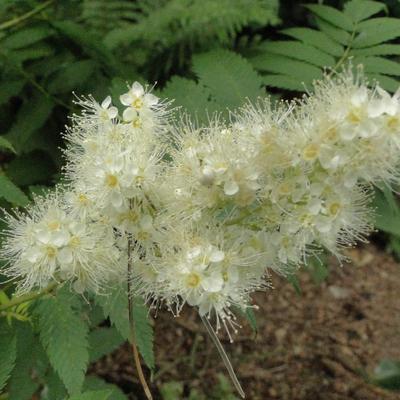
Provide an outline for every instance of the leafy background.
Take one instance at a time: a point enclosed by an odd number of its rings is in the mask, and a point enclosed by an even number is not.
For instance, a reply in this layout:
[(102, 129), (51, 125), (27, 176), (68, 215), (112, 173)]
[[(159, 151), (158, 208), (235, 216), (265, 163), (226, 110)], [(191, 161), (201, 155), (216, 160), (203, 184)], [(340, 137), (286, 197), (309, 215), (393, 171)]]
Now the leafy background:
[[(304, 5), (292, 0), (128, 0), (1, 0), (0, 5), (0, 207), (26, 206), (34, 194), (56, 184), (63, 161), (61, 133), (71, 114), (77, 111), (73, 103), (73, 94), (91, 94), (100, 101), (111, 91), (115, 101), (130, 81), (157, 82), (156, 94), (173, 99), (202, 124), (214, 111), (227, 116), (227, 108), (239, 107), (247, 97), (251, 100), (267, 94), (280, 98), (291, 98), (304, 92), (326, 67), (338, 69), (351, 59), (354, 65), (362, 63), (369, 80), (378, 80), (385, 89), (392, 92), (398, 88), (400, 72), (400, 2), (395, 0), (379, 1), (358, 0), (310, 2)], [(103, 298), (81, 301), (60, 290), (38, 300), (32, 297), (12, 308), (13, 286), (0, 277), (0, 390), (0, 399), (25, 400), (40, 392), (42, 399), (96, 400), (100, 399), (122, 400), (128, 398), (121, 390), (95, 377), (85, 377), (87, 366), (121, 344), (128, 336), (125, 297), (120, 292), (112, 296), (112, 301)], [(383, 239), (390, 251), (400, 255), (400, 213), (395, 195), (387, 190), (377, 192), (376, 205), (378, 210), (377, 227), (385, 232)], [(138, 345), (147, 365), (153, 370), (152, 333), (145, 306), (137, 302)], [(166, 384), (162, 394), (165, 399), (179, 398), (179, 385)], [(324, 266), (316, 265), (309, 268), (318, 283), (328, 274)], [(399, 363), (383, 363), (383, 373), (395, 375), (399, 373)], [(232, 398), (222, 378), (219, 389), (219, 398)], [(293, 276), (294, 287), (299, 285)]]

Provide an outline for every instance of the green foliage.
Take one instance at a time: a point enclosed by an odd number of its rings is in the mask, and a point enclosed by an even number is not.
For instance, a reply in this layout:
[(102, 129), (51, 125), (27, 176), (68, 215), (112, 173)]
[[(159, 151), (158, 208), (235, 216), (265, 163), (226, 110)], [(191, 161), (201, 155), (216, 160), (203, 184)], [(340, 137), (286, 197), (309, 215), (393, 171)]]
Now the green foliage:
[(89, 352), (90, 362), (94, 362), (103, 356), (111, 352), (120, 346), (124, 341), (124, 339), (118, 331), (113, 327), (109, 328), (103, 327), (99, 327), (91, 331), (88, 338), (89, 346)]
[(153, 371), (155, 367), (155, 362), (153, 348), (154, 335), (153, 334), (153, 329), (149, 321), (148, 310), (142, 299), (138, 297), (134, 298), (133, 311), (133, 316), (135, 327), (135, 339), (138, 346), (140, 352), (147, 366)]
[(16, 338), (5, 320), (0, 320), (0, 392), (1, 392), (8, 380), (11, 372), (14, 367), (16, 358)]
[(110, 394), (108, 400), (128, 400), (127, 396), (116, 386), (112, 384), (108, 383), (101, 379), (95, 376), (88, 376), (85, 381), (84, 386), (84, 390), (103, 390), (110, 391)]
[(122, 337), (126, 340), (130, 340), (130, 333), (128, 313), (128, 299), (126, 291), (117, 288), (109, 294), (102, 296), (97, 296), (96, 301), (103, 309), (104, 317), (109, 318), (111, 323), (117, 330)]
[(373, 383), (384, 388), (392, 390), (400, 390), (400, 362), (391, 360), (382, 360), (379, 365), (375, 368), (374, 373), (370, 379)]
[(74, 394), (79, 392), (83, 384), (86, 369), (89, 361), (88, 342), (87, 338), (88, 332), (88, 328), (87, 323), (83, 320), (79, 314), (79, 308), (73, 295), (60, 290), (55, 297), (47, 298), (41, 300), (35, 310), (38, 319), (40, 338), (48, 356), (51, 364), (58, 374), (65, 385), (69, 393)]
[(109, 400), (112, 393), (110, 390), (103, 390), (99, 391), (97, 390), (95, 391), (89, 391), (82, 394), (75, 395), (69, 398), (68, 400)]
[(20, 189), (5, 175), (0, 175), (0, 198), (3, 198), (12, 204), (18, 206), (26, 206), (29, 202), (28, 198), (21, 189)]
[(398, 81), (392, 77), (398, 76), (400, 72), (400, 67), (398, 63), (386, 57), (400, 54), (400, 45), (387, 42), (400, 37), (400, 20), (396, 18), (384, 17), (375, 17), (388, 11), (384, 3), (376, 1), (352, 0), (345, 3), (342, 11), (327, 5), (319, 4), (313, 4), (307, 5), (307, 9), (313, 14), (316, 27), (294, 28), (283, 29), (281, 33), (296, 40), (267, 41), (257, 45), (247, 52), (249, 60), (257, 70), (261, 71), (264, 77), (263, 81), (267, 86), (296, 91), (304, 91), (305, 87), (310, 88), (313, 80), (321, 77), (324, 67), (332, 68), (338, 70), (350, 60), (354, 65), (363, 64), (367, 77), (372, 81), (378, 81), (385, 90), (394, 91), (398, 88)]
[(12, 324), (16, 331), (17, 343), (17, 351), (16, 364), (11, 376), (8, 389), (9, 398), (15, 400), (23, 400), (30, 399), (40, 386), (40, 381), (45, 374), (48, 367), (47, 357), (38, 337), (33, 332), (31, 326), (25, 323)]
[[(128, 297), (126, 291), (119, 289), (113, 290), (113, 292), (106, 296), (98, 296), (96, 300), (103, 308), (104, 316), (109, 319), (122, 337), (126, 340), (130, 340), (130, 332), (128, 312)], [(135, 328), (135, 339), (139, 350), (147, 366), (153, 370), (155, 366), (153, 347), (153, 329), (149, 322), (147, 307), (145, 306), (140, 298), (136, 297), (133, 302), (133, 316)]]
[(263, 95), (262, 84), (261, 78), (248, 62), (241, 56), (231, 51), (221, 49), (197, 55), (192, 60), (192, 69), (197, 78), (198, 82), (187, 79), (174, 77), (166, 87), (161, 95), (171, 98), (175, 98), (177, 106), (182, 106), (185, 111), (195, 116), (201, 123), (210, 118), (216, 111), (226, 116), (228, 115), (228, 108), (233, 109), (239, 107), (249, 100), (256, 101), (258, 97)]

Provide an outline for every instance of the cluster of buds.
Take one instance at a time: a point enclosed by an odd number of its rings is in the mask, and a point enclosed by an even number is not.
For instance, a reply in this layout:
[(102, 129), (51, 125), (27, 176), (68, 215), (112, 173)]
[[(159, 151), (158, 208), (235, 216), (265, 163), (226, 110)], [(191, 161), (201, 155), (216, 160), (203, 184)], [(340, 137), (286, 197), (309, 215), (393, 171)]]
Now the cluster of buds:
[(68, 186), (38, 200), (23, 213), (19, 212), (6, 216), (9, 225), (1, 255), (8, 261), (3, 272), (18, 279), (20, 290), (44, 287), (53, 281), (69, 281), (76, 291), (95, 290), (124, 283), (129, 253), (133, 267), (132, 288), (152, 305), (164, 304), (177, 315), (185, 303), (197, 308), (202, 316), (215, 316), (217, 327), (236, 328), (234, 310), (252, 307), (250, 293), (269, 286), (271, 272), (288, 275), (307, 262), (308, 258), (327, 250), (341, 259), (345, 248), (365, 238), (372, 229), (372, 211), (370, 205), (373, 185), (392, 185), (400, 180), (397, 171), (400, 161), (400, 93), (391, 96), (376, 84), (370, 89), (362, 76), (346, 71), (315, 84), (313, 93), (293, 102), (273, 104), (267, 99), (232, 112), (229, 122), (214, 117), (207, 126), (198, 126), (183, 118), (177, 122), (172, 120), (168, 102), (162, 101), (136, 81), (120, 99), (124, 109), (120, 113), (108, 96), (100, 105), (92, 98), (81, 99), (82, 114), (75, 117), (65, 136), (67, 141), (65, 175)]

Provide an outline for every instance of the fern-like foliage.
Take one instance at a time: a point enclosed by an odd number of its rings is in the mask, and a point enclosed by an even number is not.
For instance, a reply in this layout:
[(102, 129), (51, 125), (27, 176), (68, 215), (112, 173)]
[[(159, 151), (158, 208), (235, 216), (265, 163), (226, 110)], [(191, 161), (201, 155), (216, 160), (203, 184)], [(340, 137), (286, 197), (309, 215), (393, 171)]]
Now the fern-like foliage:
[(16, 338), (5, 320), (0, 320), (0, 393), (7, 382), (11, 372), (14, 367), (15, 362), (16, 358)]
[(166, 86), (161, 95), (175, 100), (174, 105), (182, 107), (184, 111), (190, 114), (200, 123), (205, 122), (216, 112), (223, 116), (228, 117), (227, 108), (234, 109), (244, 104), (248, 99), (254, 101), (265, 93), (261, 77), (254, 69), (248, 61), (238, 54), (228, 50), (219, 49), (194, 56), (192, 62), (192, 70), (196, 77), (197, 81), (179, 77), (173, 77)]
[(76, 311), (76, 298), (71, 294), (64, 291), (60, 291), (55, 298), (43, 299), (40, 301), (35, 311), (39, 321), (40, 337), (42, 343), (45, 349), (51, 364), (58, 374), (70, 394), (79, 393), (83, 384), (86, 370), (89, 361), (88, 342), (87, 338), (88, 332), (88, 327), (86, 323)]
[(193, 52), (222, 45), (232, 46), (234, 38), (245, 26), (256, 26), (275, 25), (279, 21), (277, 15), (278, 1), (254, 0), (218, 0), (148, 0), (137, 3), (141, 6), (142, 16), (135, 25), (124, 27), (118, 27), (108, 33), (103, 41), (109, 49), (136, 47), (143, 49), (143, 62), (147, 61), (146, 66), (154, 74), (154, 65), (158, 70), (161, 66), (160, 74), (167, 74), (173, 67), (182, 68), (187, 60)]
[(140, 12), (138, 12), (138, 7), (137, 2), (133, 2), (128, 0), (84, 0), (81, 5), (82, 9), (81, 14), (82, 21), (93, 31), (100, 34), (104, 34), (114, 29), (127, 27), (137, 21), (140, 16)]
[(321, 77), (324, 66), (337, 69), (350, 60), (354, 65), (363, 64), (365, 73), (370, 80), (377, 80), (386, 90), (395, 91), (399, 85), (396, 77), (400, 76), (400, 66), (393, 57), (400, 55), (400, 45), (392, 41), (400, 36), (400, 19), (383, 16), (377, 16), (386, 14), (386, 6), (383, 2), (364, 0), (353, 0), (346, 2), (342, 11), (326, 5), (308, 5), (307, 7), (314, 17), (316, 28), (302, 27), (285, 29), (280, 32), (293, 40), (266, 41), (256, 47), (247, 54), (250, 61), (256, 69), (262, 73), (264, 83), (268, 86), (303, 92), (305, 86), (310, 86), (312, 80)]

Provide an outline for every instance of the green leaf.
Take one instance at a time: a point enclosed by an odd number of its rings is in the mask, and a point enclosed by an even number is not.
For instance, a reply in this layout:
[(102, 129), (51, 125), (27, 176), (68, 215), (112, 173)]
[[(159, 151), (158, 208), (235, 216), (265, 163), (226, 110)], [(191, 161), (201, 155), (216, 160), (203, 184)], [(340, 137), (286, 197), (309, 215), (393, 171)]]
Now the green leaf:
[(330, 37), (335, 41), (343, 45), (347, 46), (351, 41), (351, 34), (344, 30), (342, 30), (319, 18), (316, 18), (317, 25), (324, 33)]
[(53, 94), (72, 92), (75, 89), (80, 87), (84, 85), (93, 74), (96, 67), (96, 63), (92, 60), (80, 60), (67, 65), (63, 68), (58, 71), (53, 78), (49, 80), (48, 87), (48, 91)]
[(170, 382), (164, 383), (160, 388), (161, 395), (163, 400), (175, 400), (181, 398), (182, 398), (183, 394), (184, 387), (182, 382), (172, 381)]
[(374, 199), (373, 206), (375, 210), (375, 227), (385, 232), (399, 236), (400, 236), (400, 214), (389, 206), (387, 201), (384, 195), (381, 191), (376, 190)]
[(72, 396), (67, 400), (109, 400), (112, 393), (110, 390), (103, 390), (99, 391), (89, 391), (85, 393)]
[(254, 67), (262, 71), (266, 71), (278, 74), (286, 75), (298, 80), (298, 84), (301, 85), (303, 81), (306, 84), (311, 84), (314, 79), (322, 78), (322, 70), (310, 64), (300, 61), (293, 60), (283, 56), (269, 54), (271, 55), (262, 55), (251, 58), (250, 60)]
[(14, 332), (8, 325), (4, 318), (0, 320), (0, 393), (6, 384), (14, 367), (16, 359), (17, 352), (16, 347), (16, 337)]
[(8, 80), (9, 79), (5, 80), (3, 79), (0, 83), (0, 105), (5, 104), (12, 97), (16, 96), (20, 93), (26, 82), (25, 80), (20, 77), (16, 80), (12, 79)]
[(258, 333), (258, 326), (256, 318), (254, 311), (254, 309), (250, 307), (247, 307), (245, 311), (245, 315), (255, 335), (259, 334)]
[(360, 23), (357, 30), (359, 33), (351, 45), (356, 48), (369, 47), (374, 45), (381, 44), (386, 41), (394, 39), (400, 36), (400, 19), (394, 18), (383, 17), (381, 18), (375, 18), (364, 21)]
[(344, 54), (344, 48), (339, 44), (324, 33), (310, 28), (290, 28), (280, 31), (286, 35), (297, 39), (324, 52), (333, 56), (340, 57)]
[(31, 399), (33, 395), (37, 390), (39, 386), (39, 381), (44, 376), (45, 372), (49, 367), (47, 357), (41, 344), (38, 337), (35, 336), (30, 325), (26, 323), (17, 322), (15, 325), (17, 333), (17, 352), (16, 365), (12, 373), (8, 390), (9, 398), (13, 400), (24, 400)]
[(0, 149), (4, 149), (9, 150), (15, 153), (15, 151), (12, 145), (8, 140), (1, 136), (0, 137)]
[(310, 274), (315, 284), (319, 285), (320, 284), (329, 276), (329, 272), (327, 264), (325, 260), (317, 259), (316, 257), (312, 257), (314, 258), (309, 259), (307, 263), (306, 267)]
[(374, 73), (391, 75), (400, 76), (400, 64), (394, 61), (381, 57), (376, 57), (372, 56), (370, 57), (356, 57), (352, 60), (354, 65), (363, 64), (364, 66), (364, 71), (367, 73)]
[(39, 26), (35, 27), (24, 28), (19, 30), (14, 33), (7, 35), (6, 38), (0, 41), (0, 46), (4, 46), (4, 48), (15, 49), (29, 46), (48, 37), (52, 35), (53, 31), (52, 29), (46, 26)]
[(73, 296), (60, 290), (55, 297), (41, 300), (35, 310), (35, 313), (39, 319), (40, 337), (42, 343), (45, 348), (51, 364), (57, 372), (70, 394), (80, 393), (89, 359), (87, 333), (88, 335), (88, 328), (87, 324), (76, 311), (73, 306)]
[(115, 57), (109, 52), (98, 38), (91, 33), (81, 24), (79, 24), (70, 20), (60, 21), (52, 22), (52, 24), (61, 34), (65, 36), (82, 48), (82, 50), (92, 58), (98, 60), (109, 69), (110, 75), (116, 75), (119, 69), (119, 65)]
[(63, 399), (67, 396), (67, 392), (65, 387), (58, 374), (57, 374), (52, 367), (47, 375), (46, 374), (45, 380), (46, 384), (43, 396), (42, 396), (41, 400), (46, 400)]
[(128, 400), (128, 398), (122, 391), (118, 386), (108, 383), (96, 376), (88, 376), (85, 381), (84, 386), (84, 390), (107, 390), (111, 392), (110, 396), (107, 400)]
[(29, 199), (22, 190), (17, 187), (8, 177), (4, 175), (0, 175), (0, 198), (3, 198), (12, 204), (18, 206), (24, 207), (29, 203)]
[(24, 146), (34, 132), (43, 126), (52, 112), (54, 105), (51, 99), (49, 99), (43, 96), (31, 98), (24, 103), (19, 110), (14, 123), (5, 138), (11, 142), (18, 153), (20, 153), (24, 148)]
[(223, 109), (228, 108), (232, 109), (241, 106), (247, 99), (254, 100), (262, 93), (260, 89), (262, 83), (261, 78), (252, 67), (250, 63), (239, 55), (230, 51), (221, 49), (212, 51), (208, 53), (197, 55), (193, 57), (193, 70), (199, 79), (200, 83), (208, 88), (219, 106)]
[(289, 275), (286, 278), (292, 285), (295, 290), (296, 294), (299, 296), (303, 295), (302, 294), (300, 283), (297, 276), (294, 273)]
[(26, 61), (30, 61), (52, 56), (54, 53), (54, 49), (51, 45), (44, 43), (39, 43), (31, 48), (15, 49), (17, 50), (8, 51), (7, 54), (8, 61), (9, 61), (17, 65), (21, 65)]
[(331, 56), (318, 49), (307, 44), (295, 41), (273, 41), (271, 42), (267, 42), (262, 44), (258, 49), (264, 52), (282, 55), (291, 58), (296, 59), (310, 63), (319, 67), (332, 66), (335, 64), (335, 59)]
[(365, 0), (353, 0), (345, 3), (344, 8), (344, 12), (352, 21), (355, 24), (372, 16), (382, 11), (387, 11), (387, 7), (384, 3), (375, 1)]
[(375, 82), (375, 81), (384, 89), (388, 91), (393, 93), (396, 92), (399, 87), (399, 81), (396, 79), (383, 75), (370, 73), (366, 73), (366, 77), (368, 78), (370, 82)]
[(150, 323), (148, 316), (148, 310), (142, 299), (139, 297), (135, 297), (133, 307), (133, 316), (135, 327), (135, 337), (137, 345), (142, 356), (147, 366), (153, 371), (155, 367), (155, 362), (153, 348), (153, 339), (154, 341), (153, 329)]
[(372, 382), (378, 385), (387, 389), (394, 390), (400, 390), (400, 362), (391, 360), (382, 360), (376, 368), (372, 377)]
[(110, 293), (106, 295), (97, 296), (96, 301), (103, 309), (104, 314), (105, 318), (109, 318), (111, 322), (126, 341), (130, 339), (130, 333), (128, 313), (128, 299), (126, 291), (118, 288), (117, 288)]
[(117, 330), (113, 327), (109, 328), (103, 327), (99, 327), (90, 332), (88, 339), (89, 345), (89, 351), (90, 363), (95, 361), (119, 347), (125, 340)]
[(278, 88), (288, 90), (303, 92), (305, 88), (304, 84), (297, 79), (287, 75), (275, 74), (271, 74), (269, 75), (263, 75), (262, 78), (263, 82), (266, 86)]
[(351, 19), (344, 13), (340, 11), (335, 8), (325, 5), (316, 5), (311, 4), (305, 6), (316, 15), (333, 25), (344, 30), (349, 31), (353, 31), (353, 24)]
[(351, 50), (351, 54), (355, 56), (368, 56), (391, 55), (400, 55), (400, 45), (398, 44), (383, 44), (379, 45), (370, 47), (357, 49), (353, 49)]
[(208, 116), (207, 110), (209, 110), (210, 114), (215, 110), (215, 106), (210, 102), (211, 96), (209, 89), (191, 80), (177, 76), (174, 76), (167, 84), (162, 92), (162, 96), (169, 99), (174, 99), (173, 106), (181, 107), (194, 118), (201, 122), (207, 122)]
[(11, 180), (19, 186), (25, 186), (40, 183), (48, 183), (55, 171), (55, 166), (50, 157), (42, 152), (37, 151), (21, 155), (10, 162), (7, 167), (7, 173)]

